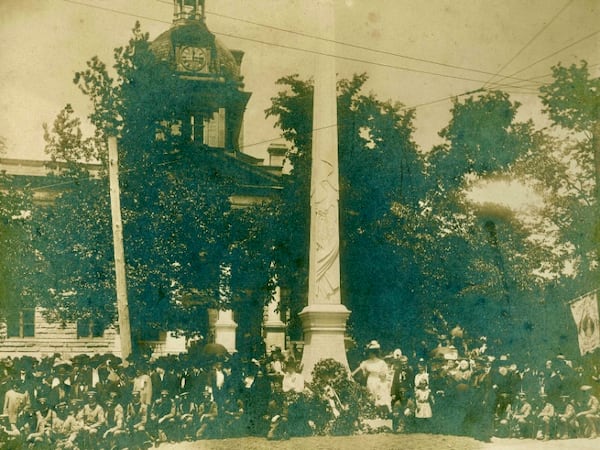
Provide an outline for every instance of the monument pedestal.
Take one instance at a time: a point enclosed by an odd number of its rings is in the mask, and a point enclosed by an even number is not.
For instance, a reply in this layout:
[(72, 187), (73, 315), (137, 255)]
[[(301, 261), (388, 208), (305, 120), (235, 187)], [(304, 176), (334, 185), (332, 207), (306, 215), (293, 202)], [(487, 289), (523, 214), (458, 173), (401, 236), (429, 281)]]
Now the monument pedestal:
[(304, 344), (302, 360), (302, 374), (308, 382), (312, 379), (311, 373), (318, 360), (331, 358), (341, 363), (348, 369), (345, 345), (345, 338), (346, 322), (350, 312), (343, 304), (311, 304), (303, 309), (299, 314), (301, 319), (304, 333)]
[(265, 338), (264, 338), (267, 351), (272, 347), (278, 347), (283, 350), (286, 346), (286, 325), (280, 318), (280, 312), (277, 310), (280, 303), (280, 288), (277, 286), (275, 293), (275, 299), (268, 304), (265, 308), (265, 313), (266, 319), (263, 325), (265, 333)]
[(233, 312), (230, 310), (222, 310), (217, 312), (217, 319), (214, 326), (215, 330), (215, 342), (224, 346), (230, 354), (236, 351), (236, 330), (238, 325), (233, 319)]

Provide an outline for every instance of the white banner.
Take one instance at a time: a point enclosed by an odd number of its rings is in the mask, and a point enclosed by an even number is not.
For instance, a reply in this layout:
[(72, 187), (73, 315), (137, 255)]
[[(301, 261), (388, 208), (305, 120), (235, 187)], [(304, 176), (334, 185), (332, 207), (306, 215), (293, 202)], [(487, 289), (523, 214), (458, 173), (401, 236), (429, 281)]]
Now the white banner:
[(577, 328), (579, 344), (581, 355), (593, 352), (596, 348), (600, 348), (600, 326), (598, 306), (597, 292), (592, 292), (581, 297), (570, 304), (571, 309), (575, 322)]

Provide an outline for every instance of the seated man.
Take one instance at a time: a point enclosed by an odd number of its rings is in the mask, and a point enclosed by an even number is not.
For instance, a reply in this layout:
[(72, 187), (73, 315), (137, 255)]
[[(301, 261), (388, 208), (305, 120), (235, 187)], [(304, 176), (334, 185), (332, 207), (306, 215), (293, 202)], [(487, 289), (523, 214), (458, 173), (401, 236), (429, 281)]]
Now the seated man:
[(516, 436), (522, 439), (531, 436), (531, 421), (532, 407), (528, 400), (525, 392), (519, 392), (519, 402), (513, 416), (513, 423)]
[(117, 446), (123, 439), (127, 433), (125, 425), (125, 414), (123, 406), (117, 401), (118, 393), (114, 391), (110, 391), (107, 399), (105, 402), (106, 430), (103, 435), (104, 440), (108, 441), (108, 447), (111, 448)]
[(581, 429), (586, 430), (585, 433), (588, 438), (597, 438), (597, 422), (600, 418), (600, 403), (597, 397), (592, 394), (592, 387), (588, 385), (585, 385), (580, 388), (587, 398), (584, 399), (583, 406), (584, 410), (580, 411), (576, 415)]
[(176, 409), (176, 405), (174, 400), (168, 390), (163, 388), (160, 392), (160, 397), (153, 403), (150, 414), (152, 432), (153, 432), (159, 442), (165, 442), (173, 437), (175, 433), (174, 424), (175, 426)]
[(140, 391), (134, 390), (132, 393), (132, 398), (126, 409), (126, 425), (129, 430), (130, 440), (130, 447), (142, 448), (147, 443), (151, 443), (150, 437), (146, 430), (146, 428), (148, 417), (147, 405), (141, 401)]
[(22, 445), (21, 440), (21, 435), (15, 423), (11, 423), (8, 415), (4, 414), (0, 416), (0, 448), (11, 450), (15, 450), (20, 449)]
[(244, 419), (246, 418), (244, 414), (244, 406), (242, 401), (238, 396), (234, 386), (228, 386), (227, 393), (224, 402), (218, 412), (219, 434), (222, 437), (239, 437), (243, 435), (243, 431), (245, 428)]
[(59, 402), (56, 406), (56, 417), (52, 425), (55, 440), (57, 449), (71, 449), (75, 448), (75, 443), (81, 424), (76, 418), (78, 408), (77, 405), (77, 399), (72, 399), (69, 406), (66, 402)]
[(53, 438), (53, 430), (52, 425), (56, 419), (56, 414), (54, 410), (49, 407), (48, 402), (47, 394), (44, 393), (39, 395), (37, 402), (38, 406), (35, 413), (36, 417), (36, 426), (35, 431), (29, 434), (26, 439), (28, 443), (33, 444), (33, 446), (40, 445), (50, 445)]
[(266, 436), (268, 440), (288, 439), (289, 435), (288, 430), (288, 410), (282, 389), (282, 381), (276, 378), (274, 378), (272, 382), (272, 391), (270, 399), (268, 403), (266, 419), (269, 423), (269, 429)]
[(191, 440), (193, 437), (193, 431), (198, 428), (198, 423), (197, 406), (188, 392), (183, 392), (179, 394), (177, 404), (177, 416), (179, 424), (179, 434), (178, 438), (181, 440)]
[(205, 437), (211, 433), (215, 434), (215, 425), (218, 414), (218, 407), (212, 396), (212, 392), (211, 388), (207, 386), (203, 392), (203, 396), (201, 402), (198, 406), (199, 427), (196, 433), (196, 438), (200, 439)]
[(561, 395), (560, 409), (562, 412), (557, 413), (557, 438), (566, 439), (576, 436), (579, 425), (577, 420), (574, 402), (568, 395)]
[(542, 401), (544, 401), (544, 405), (540, 412), (539, 412), (537, 416), (538, 422), (537, 439), (549, 440), (552, 431), (552, 427), (554, 426), (555, 409), (548, 399), (547, 394), (541, 394), (540, 396)]
[(81, 444), (81, 448), (94, 448), (99, 438), (99, 434), (102, 430), (105, 424), (105, 413), (103, 407), (97, 402), (97, 393), (94, 391), (87, 391), (87, 402), (79, 413), (77, 419), (82, 422), (82, 426), (78, 434), (78, 440)]

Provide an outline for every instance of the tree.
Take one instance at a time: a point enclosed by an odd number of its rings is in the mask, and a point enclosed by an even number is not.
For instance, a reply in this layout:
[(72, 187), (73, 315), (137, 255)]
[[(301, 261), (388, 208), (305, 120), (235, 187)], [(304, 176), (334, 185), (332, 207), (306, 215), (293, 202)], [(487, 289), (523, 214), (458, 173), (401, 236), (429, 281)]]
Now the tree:
[(457, 97), (454, 101), (450, 123), (438, 134), (448, 142), (434, 148), (429, 158), (432, 168), (430, 172), (441, 188), (448, 191), (461, 187), (467, 187), (467, 183), (472, 182), (473, 178), (488, 177), (508, 168), (517, 158), (528, 150), (531, 144), (532, 122), (514, 122), (520, 103), (510, 101), (508, 94), (500, 91), (491, 91), (478, 96), (469, 96), (461, 102)]
[(540, 88), (540, 96), (546, 112), (554, 124), (568, 130), (583, 134), (583, 138), (575, 156), (580, 172), (579, 176), (584, 180), (593, 179), (595, 184), (594, 206), (592, 208), (595, 223), (585, 233), (590, 236), (596, 247), (596, 266), (600, 260), (600, 222), (599, 218), (600, 198), (600, 77), (593, 78), (590, 74), (586, 60), (582, 61), (580, 66), (574, 64), (567, 68), (560, 65), (552, 67), (553, 77), (552, 82)]
[[(261, 240), (263, 228), (251, 219), (250, 211), (239, 212), (231, 209), (229, 199), (234, 189), (236, 173), (224, 167), (228, 162), (219, 152), (188, 140), (180, 117), (190, 106), (194, 85), (173, 75), (167, 64), (156, 59), (150, 48), (147, 34), (136, 24), (128, 46), (115, 49), (114, 79), (105, 64), (95, 57), (88, 61), (87, 68), (76, 74), (74, 81), (92, 102), (93, 110), (89, 118), (95, 127), (94, 138), (84, 139), (71, 107), (66, 107), (58, 116), (52, 129), (46, 128), (47, 150), (54, 159), (65, 162), (67, 169), (60, 174), (70, 186), (46, 213), (48, 246), (45, 253), (48, 260), (53, 262), (55, 311), (61, 320), (70, 320), (82, 315), (111, 323), (115, 317), (114, 293), (112, 289), (114, 277), (107, 178), (105, 169), (95, 179), (78, 164), (90, 156), (106, 165), (106, 136), (119, 134), (121, 196), (129, 304), (134, 338), (141, 339), (162, 330), (180, 331), (185, 334), (206, 334), (206, 321), (202, 320), (208, 308), (232, 308), (249, 298), (262, 304), (270, 300), (273, 289), (270, 248), (258, 248), (256, 240)], [(72, 219), (72, 211), (77, 211), (82, 226), (77, 226)]]
[[(106, 149), (98, 139), (82, 137), (81, 122), (70, 105), (66, 105), (58, 114), (52, 126), (44, 124), (45, 150), (51, 160), (50, 184), (56, 184), (62, 188), (51, 206), (38, 206), (34, 217), (37, 224), (40, 250), (47, 265), (47, 271), (39, 293), (40, 303), (49, 319), (63, 322), (92, 318), (107, 326), (113, 322), (116, 316), (114, 300), (114, 274), (109, 194), (106, 167)], [(93, 175), (82, 162), (103, 161), (100, 172)]]
[(35, 287), (43, 272), (43, 264), (35, 247), (36, 231), (32, 218), (33, 205), (32, 201), (33, 193), (29, 186), (21, 184), (12, 177), (0, 172), (0, 255), (0, 299), (0, 321), (9, 314), (22, 308), (30, 308), (35, 306), (37, 299)]
[[(404, 278), (398, 276), (398, 255), (389, 242), (391, 205), (401, 197), (403, 204), (413, 205), (417, 203), (423, 170), (422, 163), (412, 138), (412, 121), (414, 114), (411, 110), (405, 111), (401, 104), (378, 100), (374, 95), (366, 95), (361, 92), (368, 76), (362, 74), (338, 82), (338, 122), (339, 140), (341, 257), (342, 298), (351, 311), (350, 326), (353, 336), (361, 342), (376, 336), (383, 341), (391, 341), (396, 329), (394, 321), (402, 314), (397, 297)], [(282, 284), (290, 287), (292, 318), (303, 307), (307, 292), (309, 201), (313, 87), (311, 80), (301, 80), (296, 74), (277, 81), (287, 88), (277, 94), (266, 114), (277, 118), (276, 124), (294, 147), (287, 155), (293, 169), (283, 193), (283, 208), (279, 210), (280, 229), (288, 235), (279, 235), (278, 255), (276, 261)]]
[[(538, 231), (511, 210), (494, 205), (475, 205), (466, 196), (475, 184), (506, 175), (518, 159), (532, 150), (536, 146), (531, 122), (517, 122), (515, 118), (519, 105), (502, 92), (489, 92), (462, 100), (455, 99), (450, 123), (440, 133), (448, 142), (434, 148), (428, 156), (428, 176), (426, 193), (420, 198), (417, 210), (413, 213), (399, 201), (393, 208), (397, 225), (393, 227), (393, 242), (404, 252), (403, 261), (413, 264), (412, 283), (417, 314), (414, 318), (428, 330), (433, 342), (439, 334), (447, 334), (457, 322), (472, 335), (485, 334), (507, 350), (514, 345), (515, 333), (505, 331), (534, 327), (529, 322), (533, 317), (528, 308), (537, 309), (532, 299), (538, 297), (546, 281), (542, 273), (547, 264), (557, 259), (552, 253), (552, 247), (533, 238)], [(532, 333), (524, 333), (531, 340)]]
[(554, 79), (551, 83), (540, 88), (540, 97), (545, 108), (544, 110), (555, 124), (570, 130), (584, 133), (590, 146), (594, 161), (594, 175), (596, 179), (596, 198), (600, 200), (600, 77), (592, 78), (586, 61), (582, 61), (580, 67), (574, 64), (567, 68), (559, 64), (552, 69)]

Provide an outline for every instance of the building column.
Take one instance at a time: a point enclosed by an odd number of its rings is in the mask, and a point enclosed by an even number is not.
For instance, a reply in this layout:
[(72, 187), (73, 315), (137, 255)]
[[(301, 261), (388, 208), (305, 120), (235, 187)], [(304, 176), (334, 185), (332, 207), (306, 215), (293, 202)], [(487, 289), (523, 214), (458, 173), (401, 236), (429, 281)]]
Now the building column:
[(314, 366), (319, 360), (331, 358), (341, 363), (348, 369), (345, 345), (346, 322), (350, 312), (341, 302), (339, 243), (339, 187), (336, 77), (335, 58), (331, 55), (335, 54), (335, 14), (333, 0), (316, 0), (318, 34), (327, 39), (320, 42), (322, 47), (316, 61), (313, 112), (313, 126), (310, 204), (311, 208), (308, 295), (308, 305), (300, 313), (304, 334), (304, 345), (302, 361), (304, 377), (310, 382)]
[(285, 323), (281, 321), (280, 314), (277, 310), (280, 304), (281, 297), (280, 296), (280, 287), (276, 287), (274, 298), (265, 308), (265, 321), (263, 325), (265, 334), (265, 344), (268, 352), (272, 346), (277, 346), (283, 350), (285, 347), (286, 332), (285, 334), (286, 327)]
[(215, 334), (215, 343), (223, 345), (230, 354), (236, 351), (236, 330), (238, 325), (233, 319), (233, 310), (219, 310), (217, 313), (217, 318), (214, 326)]

